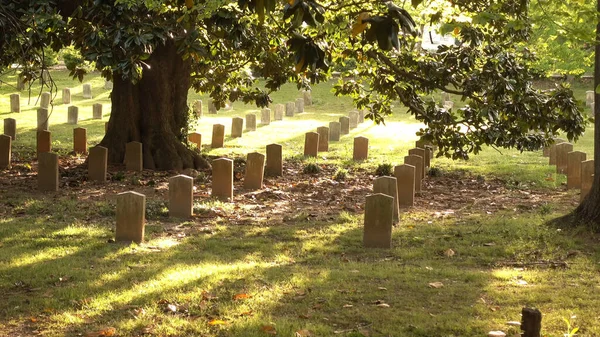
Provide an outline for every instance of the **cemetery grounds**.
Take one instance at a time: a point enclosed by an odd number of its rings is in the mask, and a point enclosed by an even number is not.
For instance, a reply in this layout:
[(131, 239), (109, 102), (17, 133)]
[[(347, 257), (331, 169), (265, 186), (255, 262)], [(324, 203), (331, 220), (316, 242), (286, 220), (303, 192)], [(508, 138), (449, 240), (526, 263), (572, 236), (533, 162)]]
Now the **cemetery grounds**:
[[(235, 103), (232, 110), (207, 115), (207, 97), (190, 92), (189, 103), (202, 98), (205, 115), (192, 126), (209, 145), (213, 123), (226, 125), (225, 148), (212, 150), (207, 144), (201, 151), (211, 157), (245, 158), (247, 152), (264, 152), (265, 145), (277, 142), (283, 146), (284, 177), (265, 179), (263, 189), (250, 192), (242, 189), (243, 161), (236, 160), (234, 201), (229, 204), (211, 199), (211, 172), (186, 171), (194, 177), (194, 217), (185, 221), (168, 218), (168, 179), (177, 172), (125, 172), (124, 166), (109, 166), (109, 183), (87, 182), (85, 157), (72, 154), (72, 125), (67, 124), (67, 105), (60, 103), (60, 90), (70, 86), (73, 104), (79, 106), (79, 126), (87, 129), (89, 148), (101, 141), (110, 110), (109, 91), (103, 89), (104, 80), (94, 75), (85, 79), (92, 84), (94, 99), (83, 100), (81, 83), (69, 79), (67, 71), (52, 71), (59, 90), (50, 119), (53, 151), (60, 153), (60, 189), (56, 194), (36, 191), (35, 128), (39, 85), (21, 93), (22, 113), (8, 114), (9, 98), (15, 87), (0, 85), (0, 107), (4, 117), (17, 119), (18, 138), (13, 144), (13, 167), (0, 173), (0, 336), (467, 336), (484, 336), (493, 329), (518, 337), (519, 329), (506, 323), (519, 320), (522, 307), (538, 307), (543, 314), (543, 336), (562, 336), (578, 326), (580, 336), (600, 336), (600, 236), (573, 224), (549, 225), (549, 221), (570, 212), (579, 202), (579, 191), (566, 189), (564, 175), (557, 175), (541, 152), (487, 149), (467, 162), (436, 158), (412, 209), (402, 210), (399, 224), (393, 228), (392, 250), (362, 248), (363, 207), (379, 164), (400, 164), (414, 145), (419, 126), (399, 105), (384, 126), (365, 121), (315, 159), (303, 159), (304, 134), (339, 118), (353, 109), (351, 99), (334, 97), (330, 91), (333, 81), (313, 87), (313, 104), (302, 113), (243, 134), (242, 138), (231, 139), (231, 118), (261, 111), (254, 106)], [(114, 243), (116, 193), (133, 190), (147, 195), (145, 242), (139, 245)], [(352, 139), (357, 136), (369, 137), (369, 159), (359, 163), (352, 162)], [(273, 95), (274, 103), (284, 103), (303, 96), (291, 84)], [(589, 125), (584, 137), (573, 148), (587, 153), (590, 160), (593, 152), (593, 125)], [(577, 83), (573, 86), (582, 107), (591, 84)], [(91, 120), (93, 103), (104, 103), (104, 120)], [(316, 164), (320, 172), (304, 173), (307, 164)], [(13, 84), (17, 79), (9, 76), (2, 79)], [(463, 105), (455, 96), (455, 108)]]

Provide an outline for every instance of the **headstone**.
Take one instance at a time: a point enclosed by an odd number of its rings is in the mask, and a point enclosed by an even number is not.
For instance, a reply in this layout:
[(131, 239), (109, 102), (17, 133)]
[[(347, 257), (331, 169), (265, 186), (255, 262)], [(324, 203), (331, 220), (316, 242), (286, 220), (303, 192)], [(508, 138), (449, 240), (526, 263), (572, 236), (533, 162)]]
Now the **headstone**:
[(319, 134), (315, 132), (308, 132), (305, 135), (304, 157), (317, 157), (318, 153), (319, 143)]
[(76, 106), (69, 106), (68, 109), (68, 124), (77, 124), (78, 122), (78, 107)]
[(179, 218), (190, 218), (193, 214), (193, 178), (185, 175), (177, 175), (169, 179), (169, 216)]
[(416, 167), (406, 164), (401, 165), (395, 166), (394, 171), (394, 175), (397, 180), (398, 203), (400, 208), (407, 207), (411, 207), (414, 205), (415, 183), (415, 177)]
[(50, 105), (51, 97), (51, 93), (49, 92), (44, 92), (41, 94), (40, 103), (40, 108), (43, 108), (48, 109)]
[(352, 129), (357, 128), (358, 126), (358, 121), (359, 117), (358, 115), (358, 111), (353, 111), (349, 112), (349, 128)]
[(39, 156), (40, 153), (49, 152), (51, 152), (51, 134), (49, 131), (41, 130), (42, 131), (37, 131), (37, 155)]
[(586, 160), (586, 153), (579, 151), (568, 152), (567, 159), (567, 189), (581, 189), (581, 163)]
[(592, 106), (594, 105), (595, 97), (595, 91), (586, 91), (586, 106)]
[(116, 226), (115, 235), (115, 240), (119, 242), (133, 242), (140, 243), (144, 241), (146, 199), (145, 195), (132, 191), (117, 194)]
[(188, 141), (196, 145), (196, 147), (200, 150), (202, 149), (201, 144), (202, 146), (202, 135), (199, 133), (198, 133), (195, 132), (188, 135)]
[(87, 153), (87, 130), (84, 128), (74, 128), (73, 131), (73, 136), (74, 152), (77, 153)]
[(207, 106), (208, 106), (208, 110), (209, 114), (217, 114), (217, 110), (212, 99), (208, 99)]
[(365, 119), (366, 111), (363, 109), (358, 112), (358, 121), (359, 125), (360, 123), (364, 123)]
[(591, 189), (593, 183), (595, 171), (594, 160), (586, 160), (581, 163), (581, 186), (580, 201), (583, 201)]
[(256, 131), (256, 115), (254, 114), (247, 114), (246, 117), (246, 130), (249, 131)]
[(341, 124), (338, 122), (330, 122), (329, 125), (329, 141), (338, 141), (340, 140), (341, 128)]
[(415, 155), (404, 156), (404, 163), (415, 167), (415, 177), (414, 181), (415, 187), (415, 192), (420, 192), (421, 190), (422, 183), (423, 177), (423, 168), (424, 162), (422, 157)]
[(17, 81), (16, 86), (18, 91), (21, 91), (25, 89), (26, 81), (24, 78), (24, 76), (22, 73), (17, 76)]
[(356, 161), (368, 160), (368, 146), (369, 140), (365, 137), (360, 136), (354, 138), (353, 156), (353, 160)]
[(393, 198), (394, 200), (393, 213), (394, 211), (394, 221), (398, 223), (399, 217), (398, 197), (397, 190), (397, 180), (395, 177), (384, 176), (374, 179), (373, 188), (373, 193), (381, 193), (389, 196)]
[[(435, 147), (435, 146), (431, 141), (427, 140), (420, 139), (415, 142), (415, 147), (418, 148), (422, 148), (427, 149), (425, 148), (429, 147), (433, 150), (436, 148)], [(433, 152), (432, 150), (432, 154), (431, 154), (433, 157)]]
[(567, 173), (568, 157), (568, 153), (573, 151), (573, 145), (569, 143), (561, 143), (556, 146), (556, 161), (557, 173), (565, 174)]
[(5, 134), (1, 134), (3, 135), (0, 135), (0, 169), (6, 169), (10, 168), (11, 164), (11, 147), (12, 141), (10, 136)]
[(330, 149), (328, 148), (329, 142), (329, 133), (330, 131), (328, 127), (319, 127), (317, 128), (317, 132), (319, 135), (319, 139), (318, 152), (326, 152)]
[(11, 94), (10, 97), (10, 112), (13, 113), (19, 113), (21, 112), (20, 105), (20, 94)]
[(295, 104), (297, 114), (298, 113), (303, 113), (304, 111), (304, 99), (302, 98), (297, 98)]
[(92, 93), (92, 88), (91, 84), (87, 83), (89, 84), (83, 84), (83, 98), (86, 99), (91, 99), (93, 98)]
[(311, 106), (312, 104), (312, 98), (311, 91), (303, 91), (303, 96), (304, 106)]
[(4, 119), (4, 134), (10, 136), (12, 141), (16, 141), (16, 120), (12, 118), (8, 118)]
[(263, 181), (265, 165), (265, 155), (255, 152), (247, 154), (246, 167), (244, 181), (244, 188), (250, 190), (254, 190), (261, 189)]
[(41, 84), (48, 83), (50, 80), (50, 74), (48, 70), (46, 69), (42, 69), (40, 78), (39, 79), (39, 83)]
[(265, 125), (269, 125), (271, 120), (271, 109), (267, 108), (263, 108), (261, 112), (261, 124)]
[(220, 158), (212, 161), (212, 196), (224, 200), (233, 200), (233, 160), (225, 158)]
[(113, 82), (111, 81), (105, 81), (103, 88), (106, 90), (112, 90), (113, 88)]
[(108, 149), (104, 147), (100, 146), (96, 146), (89, 149), (88, 162), (88, 179), (91, 181), (106, 182), (107, 170)]
[(452, 101), (446, 101), (443, 103), (443, 107), (447, 110), (451, 110), (454, 106), (454, 102)]
[(71, 93), (70, 88), (64, 88), (62, 91), (62, 103), (65, 104), (70, 104), (71, 102)]
[[(559, 143), (565, 142), (564, 140), (557, 138), (553, 138), (554, 142), (554, 144), (549, 145), (543, 148), (543, 157), (550, 157), (551, 151), (552, 146)], [(551, 164), (549, 165), (555, 165), (555, 161)]]
[(92, 105), (93, 111), (93, 119), (97, 119), (101, 120), (103, 117), (103, 105), (99, 103), (96, 103)]
[(426, 169), (428, 164), (427, 162), (428, 154), (426, 150), (421, 148), (413, 148), (408, 151), (409, 156), (410, 155), (416, 155), (421, 157), (423, 162), (422, 169), (422, 173), (421, 178), (425, 180), (426, 173)]
[(48, 131), (49, 129), (49, 118), (48, 109), (42, 108), (38, 108), (37, 111), (37, 126), (38, 124), (37, 130), (39, 131), (44, 130)]
[(242, 137), (244, 119), (239, 117), (236, 117), (232, 118), (232, 124), (231, 137), (234, 138)]
[(38, 154), (38, 190), (45, 192), (57, 191), (59, 184), (58, 156), (57, 154), (48, 152), (42, 152)]
[(266, 146), (266, 165), (265, 172), (267, 176), (283, 176), (282, 151), (282, 146), (279, 144), (270, 144)]
[(366, 199), (364, 220), (363, 241), (364, 248), (379, 248), (390, 249), (392, 246), (391, 242), (394, 210), (394, 198), (381, 193), (367, 196)]
[(296, 109), (295, 103), (293, 102), (287, 102), (285, 108), (285, 115), (288, 117), (293, 117)]
[(565, 142), (565, 141), (561, 139), (555, 138), (554, 140), (554, 144), (550, 145), (549, 154), (549, 165), (556, 165), (556, 155), (557, 157), (556, 147), (557, 145)]
[(344, 116), (339, 118), (339, 122), (341, 127), (341, 135), (345, 135), (349, 134), (350, 130), (350, 120), (348, 117)]
[(198, 118), (199, 118), (203, 117), (202, 100), (197, 100), (194, 102), (193, 109), (194, 115)]
[(221, 148), (225, 145), (224, 144), (225, 126), (221, 124), (214, 124), (213, 127), (212, 135), (211, 148)]
[(133, 141), (126, 144), (125, 161), (127, 171), (134, 171), (139, 172), (143, 171), (143, 145), (141, 142)]
[(274, 110), (274, 121), (281, 121), (283, 120), (284, 110), (285, 108), (283, 104), (276, 104)]

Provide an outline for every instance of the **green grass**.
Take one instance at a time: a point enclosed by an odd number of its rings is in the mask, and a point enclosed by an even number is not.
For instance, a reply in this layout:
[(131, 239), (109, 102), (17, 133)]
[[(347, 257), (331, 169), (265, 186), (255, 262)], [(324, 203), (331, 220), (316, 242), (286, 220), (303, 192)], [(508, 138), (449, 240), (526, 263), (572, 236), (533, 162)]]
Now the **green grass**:
[[(226, 148), (204, 151), (212, 155), (244, 156), (275, 141), (283, 145), (287, 162), (318, 163), (331, 170), (313, 176), (296, 173), (293, 181), (272, 179), (267, 190), (288, 193), (303, 182), (310, 189), (289, 199), (261, 199), (248, 193), (232, 203), (223, 203), (199, 196), (194, 205), (196, 218), (183, 222), (168, 219), (164, 181), (171, 173), (132, 177), (128, 175), (105, 186), (85, 182), (52, 195), (35, 192), (35, 173), (0, 187), (0, 335), (75, 336), (114, 327), (118, 336), (267, 336), (272, 326), (280, 336), (292, 336), (303, 328), (318, 336), (483, 336), (490, 330), (504, 330), (514, 337), (519, 332), (505, 323), (517, 319), (523, 306), (536, 306), (542, 311), (544, 336), (561, 336), (568, 329), (563, 319), (572, 317), (582, 336), (600, 336), (600, 292), (600, 253), (598, 236), (568, 224), (554, 228), (546, 222), (568, 212), (578, 200), (577, 192), (564, 190), (564, 176), (556, 175), (541, 154), (488, 149), (468, 161), (433, 160), (433, 164), (447, 174), (469, 171), (456, 179), (502, 179), (505, 189), (507, 209), (490, 213), (477, 200), (465, 201), (457, 189), (455, 201), (442, 204), (425, 190), (419, 206), (402, 214), (400, 224), (393, 229), (393, 250), (363, 249), (362, 244), (362, 216), (326, 199), (328, 205), (308, 206), (302, 198), (318, 198), (316, 191), (337, 188), (340, 194), (358, 193), (363, 198), (368, 192), (370, 177), (381, 163), (398, 164), (414, 144), (419, 126), (410, 116), (397, 113), (380, 126), (366, 122), (330, 146), (330, 151), (307, 161), (301, 158), (304, 134), (337, 119), (352, 109), (350, 99), (333, 97), (328, 82), (313, 88), (314, 105), (301, 115), (247, 132), (239, 139), (226, 139)], [(147, 194), (146, 242), (140, 245), (109, 243), (114, 236), (115, 192), (130, 188)], [(86, 79), (93, 84), (94, 100), (81, 100), (81, 85), (68, 79), (65, 72), (54, 72), (59, 89), (70, 86), (92, 146), (104, 135), (104, 121), (91, 120), (91, 104), (103, 102), (106, 121), (110, 102), (99, 76)], [(31, 158), (34, 151), (35, 100), (18, 114), (3, 114), (17, 119), (19, 133), (15, 146), (16, 157)], [(57, 104), (50, 120), (54, 148), (62, 153), (72, 150), (72, 125), (66, 125), (66, 106)], [(222, 123), (230, 133), (231, 118), (260, 110), (235, 102), (233, 110), (203, 117), (195, 127), (208, 144), (213, 123)], [(352, 139), (360, 134), (370, 139), (370, 159), (360, 164), (351, 163)], [(532, 190), (544, 196), (535, 207), (522, 207), (514, 200)], [(291, 101), (300, 96), (292, 85), (273, 95), (275, 103)], [(574, 147), (591, 155), (593, 128)], [(0, 86), (0, 111), (8, 111), (10, 87)], [(575, 85), (578, 100), (585, 100), (585, 84)], [(340, 182), (327, 182), (340, 169), (347, 176)], [(157, 180), (157, 186), (141, 186), (137, 178)], [(430, 288), (431, 282), (442, 282), (443, 288)], [(198, 98), (207, 98), (191, 92), (190, 102)], [(201, 192), (206, 189), (204, 182), (195, 184)], [(225, 324), (209, 325), (215, 318)], [(444, 253), (450, 249), (456, 253), (450, 257)], [(244, 293), (249, 298), (235, 299)]]

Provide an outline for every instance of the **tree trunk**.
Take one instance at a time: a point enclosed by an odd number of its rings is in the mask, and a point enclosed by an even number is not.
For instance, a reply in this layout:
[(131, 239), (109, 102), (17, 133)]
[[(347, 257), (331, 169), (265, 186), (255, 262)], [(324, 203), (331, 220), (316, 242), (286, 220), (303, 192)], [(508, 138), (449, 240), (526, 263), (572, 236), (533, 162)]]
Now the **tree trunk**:
[[(579, 206), (573, 213), (576, 219), (588, 223), (595, 229), (600, 229), (600, 117), (600, 96), (596, 90), (600, 84), (600, 20), (596, 26), (596, 33), (594, 79), (594, 89), (596, 92), (594, 102), (594, 112), (596, 116), (594, 120), (594, 179), (593, 184), (587, 196)], [(600, 14), (600, 0), (597, 0), (597, 10)]]
[(126, 143), (136, 141), (143, 143), (143, 166), (147, 169), (170, 170), (179, 170), (187, 168), (206, 168), (210, 166), (199, 154), (195, 153), (185, 145), (187, 132), (188, 116), (187, 96), (190, 85), (191, 64), (189, 60), (184, 61), (177, 53), (177, 48), (171, 40), (164, 45), (158, 46), (147, 61), (148, 67), (143, 68), (142, 79), (134, 84), (128, 79), (123, 79), (117, 72), (113, 76), (114, 85), (111, 96), (112, 108), (107, 131), (100, 145), (108, 148), (108, 160), (112, 163), (123, 163)]

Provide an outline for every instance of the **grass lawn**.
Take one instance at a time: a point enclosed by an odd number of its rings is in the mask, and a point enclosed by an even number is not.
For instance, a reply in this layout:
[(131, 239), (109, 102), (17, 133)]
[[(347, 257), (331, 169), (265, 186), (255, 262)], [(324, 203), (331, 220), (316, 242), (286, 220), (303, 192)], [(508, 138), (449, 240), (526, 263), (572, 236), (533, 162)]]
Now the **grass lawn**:
[[(244, 191), (240, 180), (236, 180), (234, 202), (224, 203), (210, 199), (210, 172), (200, 172), (195, 180), (195, 216), (185, 222), (167, 217), (168, 179), (174, 172), (125, 173), (120, 165), (110, 166), (111, 181), (105, 185), (86, 181), (84, 159), (72, 155), (72, 125), (66, 124), (67, 105), (55, 104), (50, 121), (54, 149), (61, 154), (61, 190), (56, 193), (37, 193), (35, 150), (36, 86), (28, 103), (22, 94), (22, 113), (3, 115), (17, 120), (18, 135), (13, 147), (13, 168), (0, 174), (0, 330), (1, 336), (476, 336), (484, 336), (491, 330), (503, 330), (510, 336), (518, 336), (518, 328), (505, 324), (519, 319), (522, 306), (538, 307), (543, 313), (543, 336), (564, 336), (568, 323), (580, 328), (579, 336), (600, 336), (600, 236), (567, 223), (551, 227), (547, 222), (569, 212), (578, 204), (579, 192), (565, 189), (565, 176), (557, 175), (540, 153), (487, 149), (467, 162), (435, 158), (432, 164), (441, 174), (426, 178), (424, 190), (417, 196), (415, 207), (402, 211), (400, 223), (393, 229), (393, 250), (362, 249), (363, 198), (370, 193), (376, 167), (381, 163), (400, 164), (416, 139), (415, 132), (421, 127), (399, 107), (383, 126), (366, 122), (330, 146), (330, 151), (308, 161), (301, 157), (305, 133), (334, 121), (352, 109), (351, 99), (332, 97), (330, 82), (313, 88), (313, 104), (304, 113), (244, 134), (242, 138), (226, 138), (225, 149), (202, 148), (208, 155), (242, 157), (253, 151), (265, 152), (264, 146), (275, 141), (284, 147), (284, 177), (266, 179), (262, 191)], [(87, 128), (89, 146), (100, 142), (110, 110), (109, 92), (102, 89), (104, 81), (95, 75), (85, 80), (93, 85), (94, 99), (83, 100), (81, 84), (70, 80), (65, 72), (52, 72), (60, 90), (71, 86), (74, 105), (80, 106), (80, 125)], [(113, 243), (116, 193), (133, 190), (147, 195), (146, 242), (138, 246)], [(208, 145), (213, 123), (223, 123), (230, 135), (232, 117), (261, 112), (254, 106), (235, 103), (233, 110), (202, 117), (194, 126)], [(370, 139), (369, 161), (352, 163), (352, 138), (361, 135)], [(291, 84), (273, 96), (275, 104), (292, 101), (300, 95)], [(574, 147), (592, 156), (593, 132), (592, 126)], [(11, 87), (0, 85), (0, 111), (8, 111)], [(93, 103), (104, 103), (105, 121), (91, 120)], [(573, 87), (582, 105), (588, 85), (579, 83)], [(302, 173), (304, 165), (316, 162), (322, 170), (317, 174)], [(343, 168), (348, 171), (346, 179), (338, 181), (332, 177)], [(206, 97), (190, 92), (190, 100), (203, 99), (206, 113)], [(15, 77), (2, 79), (12, 84)]]

